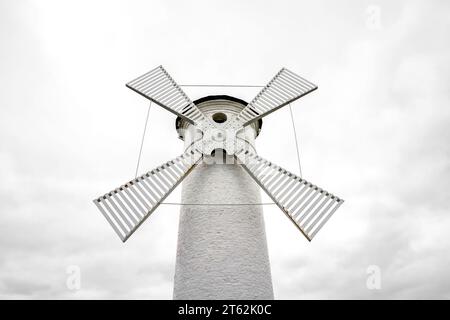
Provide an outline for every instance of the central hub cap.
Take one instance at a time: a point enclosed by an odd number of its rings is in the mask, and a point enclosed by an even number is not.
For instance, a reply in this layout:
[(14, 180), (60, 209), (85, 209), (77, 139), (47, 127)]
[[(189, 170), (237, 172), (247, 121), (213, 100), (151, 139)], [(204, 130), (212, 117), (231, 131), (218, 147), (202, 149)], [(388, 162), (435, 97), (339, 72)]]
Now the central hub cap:
[(213, 150), (218, 149), (224, 149), (228, 155), (234, 155), (237, 150), (242, 148), (242, 141), (237, 139), (238, 130), (232, 126), (230, 127), (223, 128), (219, 125), (213, 122), (206, 121), (199, 124), (198, 127), (200, 127), (203, 134), (202, 138), (196, 144), (196, 148), (202, 153), (206, 155), (210, 155)]
[(217, 129), (213, 131), (212, 138), (212, 139), (217, 142), (224, 142), (222, 141), (226, 140), (226, 134), (223, 130)]

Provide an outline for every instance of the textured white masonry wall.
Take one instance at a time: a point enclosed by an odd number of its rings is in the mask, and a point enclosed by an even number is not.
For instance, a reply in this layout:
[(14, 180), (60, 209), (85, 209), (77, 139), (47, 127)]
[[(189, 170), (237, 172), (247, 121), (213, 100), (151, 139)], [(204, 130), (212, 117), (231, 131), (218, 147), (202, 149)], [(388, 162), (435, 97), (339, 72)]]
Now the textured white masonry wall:
[[(174, 299), (273, 299), (273, 292), (263, 216), (262, 206), (183, 206), (181, 210), (174, 287)], [(184, 181), (182, 187), (182, 203), (261, 203), (259, 187), (245, 171), (242, 167), (236, 164), (216, 164), (210, 165), (202, 163), (198, 165)]]

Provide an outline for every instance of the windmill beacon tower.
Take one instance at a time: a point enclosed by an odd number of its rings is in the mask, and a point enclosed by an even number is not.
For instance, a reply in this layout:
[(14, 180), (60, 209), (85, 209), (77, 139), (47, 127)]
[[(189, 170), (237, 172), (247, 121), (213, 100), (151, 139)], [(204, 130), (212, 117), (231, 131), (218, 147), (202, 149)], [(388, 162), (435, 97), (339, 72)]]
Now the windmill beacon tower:
[(95, 204), (124, 243), (186, 176), (182, 191), (182, 204), (180, 219), (175, 274), (174, 299), (273, 299), (273, 293), (264, 224), (261, 206), (251, 205), (260, 203), (259, 185), (310, 242), (313, 238), (343, 202), (343, 200), (257, 155), (254, 144), (262, 123), (261, 118), (315, 90), (317, 86), (285, 68), (281, 69), (250, 103), (228, 96), (218, 96), (206, 97), (192, 102), (164, 69), (160, 66), (128, 83), (127, 87), (178, 116), (176, 123), (178, 133), (185, 143), (184, 150), (181, 155), (94, 200)]

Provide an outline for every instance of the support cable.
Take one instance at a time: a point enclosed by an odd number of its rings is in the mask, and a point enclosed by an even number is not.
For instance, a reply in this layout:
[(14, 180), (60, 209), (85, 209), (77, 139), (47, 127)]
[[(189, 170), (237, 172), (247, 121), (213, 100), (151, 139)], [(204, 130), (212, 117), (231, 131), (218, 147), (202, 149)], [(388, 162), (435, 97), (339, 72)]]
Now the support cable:
[[(160, 204), (165, 205), (190, 206), (255, 206), (274, 205), (274, 202), (262, 203), (216, 203), (218, 204), (210, 203), (191, 203), (169, 202), (163, 202)], [(293, 127), (293, 132), (296, 146), (296, 150), (299, 169), (299, 174), (302, 178), (302, 169), (301, 165), (299, 148), (296, 130), (295, 123), (292, 110), (290, 103), (289, 106), (290, 114)], [(148, 123), (151, 106), (151, 102), (149, 103), (144, 129), (142, 137), (140, 149), (135, 174), (135, 178), (137, 178), (144, 141)], [(182, 86), (201, 87), (199, 86), (208, 87), (217, 87), (221, 86), (226, 87), (261, 87), (263, 86), (249, 85), (180, 85)]]
[(262, 203), (188, 203), (168, 202), (162, 202), (161, 205), (169, 205), (188, 206), (257, 206), (270, 205), (274, 205), (275, 203), (274, 202)]
[(151, 107), (151, 102), (150, 102), (148, 107), (146, 119), (143, 133), (141, 143), (139, 154), (138, 158), (137, 163), (135, 174), (135, 178), (137, 178), (139, 168), (140, 164), (140, 161), (142, 153), (144, 142), (146, 132), (149, 116), (150, 111)]
[(302, 177), (302, 169), (301, 165), (299, 149), (297, 137), (295, 123), (291, 106), (289, 103), (289, 107), (293, 128), (293, 132), (295, 140), (297, 156), (299, 171), (299, 175), (301, 179)]
[(257, 88), (261, 88), (265, 86), (259, 85), (237, 85), (219, 84), (211, 84), (213, 85), (207, 84), (181, 84), (180, 87), (246, 87)]

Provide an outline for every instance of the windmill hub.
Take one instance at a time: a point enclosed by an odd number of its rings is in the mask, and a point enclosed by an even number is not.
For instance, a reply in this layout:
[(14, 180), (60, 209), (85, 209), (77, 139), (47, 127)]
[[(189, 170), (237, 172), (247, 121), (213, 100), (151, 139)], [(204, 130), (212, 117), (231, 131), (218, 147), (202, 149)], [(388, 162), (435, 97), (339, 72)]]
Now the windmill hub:
[(208, 155), (215, 149), (223, 149), (230, 155), (234, 154), (238, 148), (237, 144), (242, 145), (236, 138), (236, 131), (232, 129), (223, 130), (225, 129), (216, 128), (205, 131), (203, 133), (202, 141), (194, 144), (192, 148), (197, 150), (203, 154)]
[(223, 130), (217, 129), (215, 129), (213, 135), (212, 134), (212, 139), (217, 142), (222, 142), (226, 140), (226, 134)]

